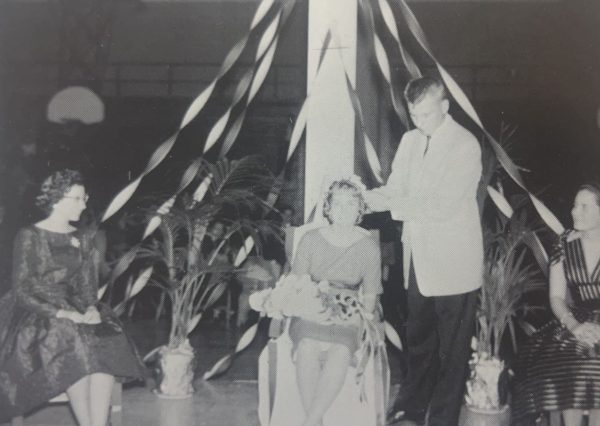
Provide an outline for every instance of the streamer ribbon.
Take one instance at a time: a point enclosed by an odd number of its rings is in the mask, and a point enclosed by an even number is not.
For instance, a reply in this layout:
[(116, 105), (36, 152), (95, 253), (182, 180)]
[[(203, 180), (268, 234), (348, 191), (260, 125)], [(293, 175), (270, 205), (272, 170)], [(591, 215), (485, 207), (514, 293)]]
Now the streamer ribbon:
[(564, 232), (564, 227), (552, 212), (533, 194), (528, 190), (516, 165), (508, 155), (504, 149), (487, 130), (482, 123), (475, 109), (464, 92), (433, 54), (424, 32), (411, 9), (407, 4), (405, 0), (399, 0), (400, 9), (409, 29), (424, 50), (434, 62), (446, 86), (453, 97), (459, 105), (465, 112), (479, 127), (483, 131), (496, 155), (499, 162), (504, 169), (514, 182), (518, 185), (526, 192), (540, 216), (549, 228), (559, 236)]

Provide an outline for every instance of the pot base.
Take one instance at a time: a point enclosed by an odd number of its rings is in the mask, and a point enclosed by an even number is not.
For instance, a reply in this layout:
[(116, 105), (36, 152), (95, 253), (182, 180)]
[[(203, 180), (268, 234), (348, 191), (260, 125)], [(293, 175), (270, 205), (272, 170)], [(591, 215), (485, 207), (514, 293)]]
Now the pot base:
[(510, 423), (510, 405), (505, 405), (499, 409), (481, 409), (474, 407), (462, 405), (459, 421), (459, 426), (508, 426)]
[(153, 393), (158, 397), (162, 399), (175, 400), (179, 400), (191, 398), (193, 395), (193, 393), (182, 395), (171, 395), (163, 393), (158, 389), (153, 389)]

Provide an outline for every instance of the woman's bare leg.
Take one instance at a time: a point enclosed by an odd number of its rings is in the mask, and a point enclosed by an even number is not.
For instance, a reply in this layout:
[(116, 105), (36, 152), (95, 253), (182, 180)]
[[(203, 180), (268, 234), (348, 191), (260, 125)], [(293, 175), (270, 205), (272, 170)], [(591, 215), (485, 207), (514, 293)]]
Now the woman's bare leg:
[(90, 398), (90, 375), (84, 377), (69, 387), (66, 391), (72, 409), (74, 413), (79, 426), (91, 426), (91, 416), (89, 404)]
[(600, 409), (590, 409), (589, 412), (589, 418), (588, 425), (591, 426), (600, 426)]
[(90, 410), (92, 426), (107, 426), (111, 397), (114, 381), (114, 376), (103, 373), (95, 373), (90, 376), (89, 390), (90, 394)]
[(566, 426), (581, 426), (583, 415), (583, 410), (579, 409), (569, 409), (563, 411), (563, 419)]
[(350, 350), (346, 346), (339, 344), (333, 344), (327, 352), (327, 357), (319, 378), (307, 418), (303, 426), (317, 426), (322, 424), (323, 417), (337, 396), (345, 381), (351, 358)]
[(320, 353), (319, 343), (314, 340), (305, 338), (300, 340), (296, 349), (296, 375), (298, 387), (305, 413), (309, 411), (313, 398), (315, 394), (321, 372), (321, 367), (319, 359)]

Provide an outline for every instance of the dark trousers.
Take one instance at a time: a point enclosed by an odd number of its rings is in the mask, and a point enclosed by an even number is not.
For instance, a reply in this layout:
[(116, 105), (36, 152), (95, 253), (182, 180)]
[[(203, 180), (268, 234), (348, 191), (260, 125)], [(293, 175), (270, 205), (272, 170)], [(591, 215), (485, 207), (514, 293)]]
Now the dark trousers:
[(400, 396), (404, 409), (414, 417), (424, 418), (429, 407), (428, 426), (453, 426), (457, 425), (465, 388), (465, 381), (468, 375), (468, 359), (471, 353), (470, 344), (474, 329), (475, 313), (478, 295), (478, 290), (458, 295), (425, 297), (421, 294), (418, 288), (413, 266), (411, 261), (409, 276), (407, 300), (408, 310), (406, 343), (408, 355), (408, 372)]

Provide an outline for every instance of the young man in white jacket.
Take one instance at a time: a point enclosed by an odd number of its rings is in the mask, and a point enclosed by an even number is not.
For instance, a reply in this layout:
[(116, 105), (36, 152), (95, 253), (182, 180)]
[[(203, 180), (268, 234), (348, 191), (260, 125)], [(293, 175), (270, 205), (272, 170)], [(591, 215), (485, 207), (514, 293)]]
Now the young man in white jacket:
[(429, 410), (428, 425), (456, 425), (463, 396), (478, 293), (482, 281), (483, 253), (482, 232), (476, 196), (482, 170), (480, 145), (474, 135), (456, 122), (448, 113), (449, 103), (443, 83), (435, 78), (424, 77), (409, 82), (404, 93), (415, 129), (404, 133), (392, 165), (392, 172), (386, 185), (367, 192), (367, 202), (373, 211), (389, 210), (394, 220), (403, 221), (404, 280), (408, 304), (407, 335), (408, 371), (399, 396), (389, 414), (389, 421), (395, 421), (403, 418), (422, 424)]

